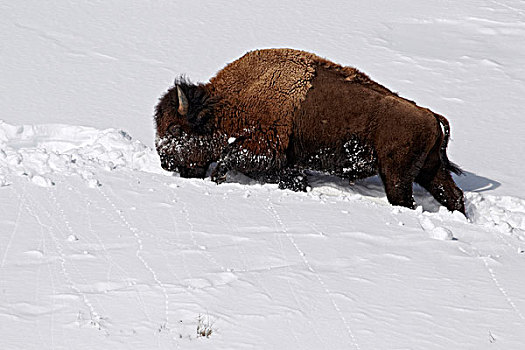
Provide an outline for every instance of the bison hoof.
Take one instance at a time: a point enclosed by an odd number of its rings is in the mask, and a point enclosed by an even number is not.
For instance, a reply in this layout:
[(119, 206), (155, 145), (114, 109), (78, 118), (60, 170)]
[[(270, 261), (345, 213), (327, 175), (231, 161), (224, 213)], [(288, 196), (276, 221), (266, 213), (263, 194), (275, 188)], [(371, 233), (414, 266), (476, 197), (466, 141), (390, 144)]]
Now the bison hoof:
[(226, 181), (226, 175), (228, 171), (222, 164), (218, 164), (213, 170), (211, 176), (211, 180), (217, 184), (220, 184)]
[(217, 184), (220, 184), (226, 181), (227, 176), (226, 175), (227, 171), (217, 171), (217, 167), (212, 173), (211, 176), (211, 180)]
[(223, 183), (225, 182), (227, 177), (225, 176), (227, 175), (223, 175), (221, 176), (213, 176), (212, 175), (211, 180), (214, 182), (218, 185)]

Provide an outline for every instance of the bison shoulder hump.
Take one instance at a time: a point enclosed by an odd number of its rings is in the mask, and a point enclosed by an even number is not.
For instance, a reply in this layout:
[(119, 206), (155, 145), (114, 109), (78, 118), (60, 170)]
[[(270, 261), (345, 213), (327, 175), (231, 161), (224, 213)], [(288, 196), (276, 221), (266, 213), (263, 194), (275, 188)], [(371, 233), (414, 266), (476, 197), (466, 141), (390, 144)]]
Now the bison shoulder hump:
[(211, 81), (217, 92), (228, 98), (234, 98), (244, 103), (257, 105), (266, 104), (278, 106), (283, 111), (287, 110), (291, 111), (305, 99), (315, 74), (315, 66), (314, 55), (300, 51), (288, 49), (269, 49), (263, 50), (251, 51), (222, 69)]

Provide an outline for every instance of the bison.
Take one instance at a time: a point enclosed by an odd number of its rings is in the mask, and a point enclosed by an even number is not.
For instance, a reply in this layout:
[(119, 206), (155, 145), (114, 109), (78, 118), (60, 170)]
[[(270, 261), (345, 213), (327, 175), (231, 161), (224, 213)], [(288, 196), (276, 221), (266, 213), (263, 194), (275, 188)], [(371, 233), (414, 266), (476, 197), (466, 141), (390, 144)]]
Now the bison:
[(452, 180), (451, 172), (458, 174), (462, 171), (448, 159), (446, 152), (450, 131), (449, 123), (444, 117), (400, 96), (372, 80), (365, 74), (354, 68), (342, 66), (307, 52), (290, 49), (266, 49), (249, 52), (224, 68), (206, 84), (194, 84), (181, 77), (160, 99), (155, 111), (156, 135), (156, 147), (164, 170), (179, 172), (182, 177), (205, 177), (209, 166), (216, 163), (210, 179), (221, 184), (229, 170), (236, 170), (262, 182), (279, 183), (279, 188), (306, 192), (308, 182), (305, 170), (319, 171), (354, 180), (378, 174), (383, 182), (388, 200), (393, 205), (415, 208), (412, 192), (413, 181), (419, 184), (451, 211), (457, 210), (465, 214), (463, 193)]

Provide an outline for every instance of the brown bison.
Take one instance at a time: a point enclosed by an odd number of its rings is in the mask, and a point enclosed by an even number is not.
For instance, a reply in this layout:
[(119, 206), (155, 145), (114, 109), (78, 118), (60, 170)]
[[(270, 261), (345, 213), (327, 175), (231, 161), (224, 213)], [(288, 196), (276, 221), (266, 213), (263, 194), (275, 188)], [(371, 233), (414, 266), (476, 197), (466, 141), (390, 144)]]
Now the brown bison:
[(450, 172), (460, 174), (461, 170), (447, 159), (446, 150), (449, 138), (449, 123), (444, 117), (399, 96), (354, 68), (341, 66), (310, 53), (289, 49), (268, 49), (249, 52), (223, 69), (206, 84), (193, 84), (181, 77), (161, 98), (156, 108), (155, 119), (157, 131), (156, 146), (163, 168), (169, 171), (178, 171), (182, 177), (205, 177), (209, 165), (217, 163), (210, 178), (220, 184), (229, 170), (236, 170), (260, 181), (280, 184), (278, 188), (305, 191), (308, 185), (305, 170), (321, 171), (353, 180), (379, 174), (383, 182), (388, 200), (391, 204), (414, 208), (412, 185), (414, 181), (426, 189), (442, 204), (452, 211), (457, 210), (465, 214), (463, 194), (453, 181)]

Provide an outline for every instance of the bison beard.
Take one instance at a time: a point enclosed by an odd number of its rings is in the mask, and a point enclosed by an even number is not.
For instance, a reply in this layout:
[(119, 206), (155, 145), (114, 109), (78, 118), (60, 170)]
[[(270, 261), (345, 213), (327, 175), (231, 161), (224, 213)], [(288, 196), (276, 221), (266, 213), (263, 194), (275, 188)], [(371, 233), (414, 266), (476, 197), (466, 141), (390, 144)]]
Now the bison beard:
[(156, 145), (164, 170), (179, 171), (182, 177), (204, 177), (209, 164), (217, 163), (211, 179), (220, 184), (229, 170), (236, 170), (263, 182), (279, 183), (279, 188), (306, 191), (308, 184), (304, 171), (308, 169), (325, 172), (353, 180), (379, 174), (384, 184), (388, 200), (391, 204), (414, 208), (411, 183), (416, 182), (426, 189), (442, 204), (452, 211), (457, 210), (465, 214), (463, 194), (453, 181), (450, 172), (460, 173), (459, 168), (449, 161), (446, 154), (450, 127), (445, 118), (397, 95), (354, 68), (341, 66), (309, 53), (290, 49), (270, 49), (250, 52), (225, 67), (207, 84), (193, 84), (183, 79), (176, 80), (175, 85), (162, 96), (156, 108), (155, 119), (157, 130)]

